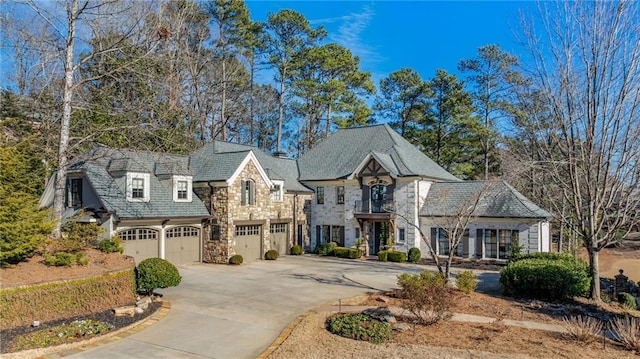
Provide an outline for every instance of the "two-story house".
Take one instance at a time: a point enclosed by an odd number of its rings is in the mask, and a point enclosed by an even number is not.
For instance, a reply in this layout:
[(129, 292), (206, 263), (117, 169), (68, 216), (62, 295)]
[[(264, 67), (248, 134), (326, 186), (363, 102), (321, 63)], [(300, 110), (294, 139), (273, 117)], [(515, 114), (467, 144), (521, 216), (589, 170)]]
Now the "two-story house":
[[(505, 259), (513, 245), (518, 244), (526, 252), (549, 251), (549, 214), (504, 182), (461, 181), (438, 165), (385, 124), (339, 130), (297, 160), (272, 156), (254, 147), (218, 141), (207, 144), (188, 156), (98, 147), (78, 157), (69, 167), (65, 218), (83, 211), (84, 217), (76, 220), (99, 222), (105, 230), (105, 236), (117, 235), (124, 240), (125, 253), (139, 261), (151, 257), (165, 258), (177, 264), (195, 262), (227, 263), (232, 255), (241, 254), (246, 262), (262, 258), (267, 250), (274, 249), (285, 255), (295, 243), (309, 250), (320, 244), (332, 241), (344, 246), (353, 246), (358, 238), (367, 240), (372, 254), (391, 244), (398, 250), (405, 251), (415, 247), (427, 254), (426, 243), (430, 243), (440, 256), (448, 253), (446, 234), (449, 220), (455, 217), (458, 209), (474, 203), (465, 235), (456, 255), (465, 257)], [(41, 198), (41, 206), (50, 206), (53, 201), (53, 180)]]

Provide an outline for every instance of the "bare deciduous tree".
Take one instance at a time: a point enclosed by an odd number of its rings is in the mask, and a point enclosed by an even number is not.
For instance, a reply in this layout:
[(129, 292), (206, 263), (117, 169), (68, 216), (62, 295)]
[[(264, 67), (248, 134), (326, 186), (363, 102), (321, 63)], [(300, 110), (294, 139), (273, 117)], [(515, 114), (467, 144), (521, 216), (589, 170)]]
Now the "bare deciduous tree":
[(592, 277), (591, 298), (600, 302), (600, 280), (598, 254), (601, 249), (616, 242), (640, 222), (640, 3), (628, 1), (612, 2), (544, 2), (539, 4), (539, 16), (537, 20), (524, 21), (523, 39), (532, 59), (531, 75), (534, 89), (550, 107), (547, 111), (529, 113), (531, 132), (547, 136), (548, 140), (532, 141), (531, 146), (535, 151), (538, 170), (545, 171), (552, 185), (557, 187), (557, 191), (543, 191), (547, 194), (560, 193), (559, 198), (549, 198), (556, 214), (565, 225), (580, 237), (588, 253)]

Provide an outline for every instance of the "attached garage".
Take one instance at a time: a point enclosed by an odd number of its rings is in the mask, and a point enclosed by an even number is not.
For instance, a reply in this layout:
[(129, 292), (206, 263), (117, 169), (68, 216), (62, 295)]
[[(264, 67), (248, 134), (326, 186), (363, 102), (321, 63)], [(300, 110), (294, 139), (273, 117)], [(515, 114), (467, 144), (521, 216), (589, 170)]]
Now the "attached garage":
[(116, 234), (123, 240), (124, 252), (123, 254), (133, 257), (136, 263), (139, 263), (143, 260), (149, 258), (158, 257), (159, 251), (158, 243), (159, 231), (153, 229), (143, 228), (136, 228), (120, 231)]
[(280, 255), (284, 255), (288, 254), (288, 223), (272, 223), (270, 226), (270, 233), (271, 249), (276, 249)]
[(186, 226), (168, 228), (165, 232), (165, 258), (174, 264), (186, 264), (200, 261), (200, 229), (196, 227)]
[(235, 253), (241, 255), (243, 258), (244, 262), (250, 262), (258, 259), (262, 259), (262, 238), (261, 234), (262, 230), (262, 225), (239, 225), (235, 227)]

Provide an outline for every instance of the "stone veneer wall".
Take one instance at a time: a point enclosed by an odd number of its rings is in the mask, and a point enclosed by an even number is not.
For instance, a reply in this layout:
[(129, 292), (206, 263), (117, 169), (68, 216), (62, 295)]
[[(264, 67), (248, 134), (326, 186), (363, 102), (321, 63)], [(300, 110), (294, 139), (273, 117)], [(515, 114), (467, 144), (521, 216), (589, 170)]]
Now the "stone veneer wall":
[[(298, 226), (293, 221), (293, 201), (296, 195), (290, 194), (285, 194), (282, 201), (272, 201), (270, 188), (263, 179), (254, 163), (250, 161), (232, 184), (228, 187), (216, 187), (211, 198), (214, 213), (217, 217), (217, 223), (220, 227), (220, 239), (211, 241), (207, 235), (204, 242), (203, 261), (214, 263), (228, 263), (229, 258), (234, 255), (236, 242), (234, 236), (236, 224), (249, 221), (262, 224), (262, 244), (263, 252), (271, 249), (269, 232), (271, 222), (278, 223), (289, 222), (289, 247), (297, 238), (293, 238), (294, 226)], [(255, 205), (242, 205), (242, 182), (249, 179), (255, 181)], [(312, 195), (298, 195), (297, 212), (297, 222), (307, 222), (307, 215), (304, 211), (304, 202), (311, 199)], [(302, 236), (308, 241), (307, 226), (302, 226), (306, 233)]]

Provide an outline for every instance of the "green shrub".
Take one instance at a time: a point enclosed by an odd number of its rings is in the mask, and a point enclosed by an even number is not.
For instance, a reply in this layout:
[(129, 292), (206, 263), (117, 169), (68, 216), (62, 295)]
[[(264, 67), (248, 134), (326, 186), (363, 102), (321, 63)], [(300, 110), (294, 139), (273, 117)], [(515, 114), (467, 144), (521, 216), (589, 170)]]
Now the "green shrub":
[(361, 257), (362, 256), (362, 252), (361, 250), (356, 248), (336, 247), (334, 250), (334, 255), (337, 257), (342, 258), (357, 259)]
[(165, 288), (179, 285), (182, 278), (179, 273), (177, 268), (173, 264), (166, 260), (159, 258), (148, 258), (139, 263), (136, 269), (136, 282), (138, 290), (139, 291), (149, 295), (153, 294), (153, 291), (158, 288)]
[(401, 287), (399, 296), (404, 299), (402, 308), (413, 314), (421, 324), (429, 325), (434, 324), (441, 320), (449, 319), (452, 315), (449, 311), (451, 307), (453, 298), (452, 293), (446, 282), (443, 274), (436, 272), (423, 271), (422, 273), (413, 275), (405, 273), (398, 276), (398, 285)]
[(48, 266), (68, 266), (68, 267), (72, 266), (76, 259), (73, 254), (68, 253), (64, 252), (59, 252), (54, 254), (46, 254), (44, 262)]
[(556, 260), (560, 260), (575, 261), (576, 259), (574, 256), (568, 253), (546, 252), (537, 252), (535, 253), (523, 254), (519, 254), (511, 258), (510, 261), (512, 262), (529, 259), (539, 259)]
[(403, 252), (393, 251), (388, 251), (387, 257), (390, 262), (395, 262), (400, 263), (405, 262), (407, 258), (407, 254)]
[(303, 250), (301, 246), (299, 245), (294, 245), (291, 249), (291, 255), (301, 255), (303, 254)]
[(352, 313), (350, 314), (339, 314), (328, 319), (326, 324), (329, 331), (340, 336), (357, 340), (368, 341), (375, 344), (380, 344), (392, 338), (392, 332), (390, 324), (376, 320), (367, 315), (360, 313)]
[(548, 300), (567, 299), (586, 294), (589, 288), (589, 278), (587, 264), (583, 261), (564, 257), (556, 259), (548, 259), (536, 258), (519, 260), (508, 264), (500, 273), (500, 281), (504, 294), (514, 296), (521, 296)]
[(273, 249), (269, 250), (265, 253), (265, 259), (268, 260), (275, 260), (277, 259), (279, 254), (278, 254), (277, 250)]
[(468, 270), (469, 271), (464, 271), (460, 272), (455, 275), (456, 281), (457, 286), (459, 290), (466, 294), (470, 294), (476, 290), (478, 283), (478, 278), (472, 271)]
[(62, 225), (61, 230), (63, 233), (61, 238), (56, 243), (57, 251), (70, 252), (74, 253), (93, 246), (97, 244), (99, 236), (105, 231), (97, 222), (86, 223), (78, 222), (74, 219), (85, 215), (82, 211)]
[(377, 253), (378, 259), (378, 261), (383, 262), (387, 262), (388, 258), (388, 252), (386, 251), (380, 251)]
[(329, 243), (319, 245), (318, 244), (314, 250), (314, 253), (320, 255), (331, 256), (335, 255), (334, 252), (335, 248), (338, 246), (336, 242), (327, 242)]
[(87, 258), (84, 254), (80, 252), (75, 255), (75, 261), (77, 265), (83, 266), (87, 265), (89, 262), (89, 258)]
[(98, 243), (97, 248), (101, 251), (105, 253), (123, 253), (124, 249), (123, 244), (122, 246), (123, 241), (117, 236), (115, 236), (110, 239), (103, 240)]
[(637, 310), (637, 305), (636, 300), (634, 296), (630, 294), (625, 292), (622, 292), (617, 294), (617, 301), (623, 305), (626, 308), (633, 310)]
[(420, 249), (416, 248), (410, 248), (408, 254), (408, 261), (412, 263), (417, 263), (420, 261), (421, 257), (421, 253)]
[(234, 265), (239, 265), (243, 263), (243, 257), (240, 255), (233, 255), (229, 260), (229, 264)]

